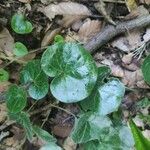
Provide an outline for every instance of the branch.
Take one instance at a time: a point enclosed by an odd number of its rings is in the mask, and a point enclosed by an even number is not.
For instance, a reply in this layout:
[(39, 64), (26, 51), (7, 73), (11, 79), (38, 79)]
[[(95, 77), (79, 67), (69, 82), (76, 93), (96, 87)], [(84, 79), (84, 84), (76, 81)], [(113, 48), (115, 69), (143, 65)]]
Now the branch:
[(110, 25), (107, 26), (93, 38), (91, 38), (93, 39), (84, 45), (84, 46), (90, 53), (94, 53), (96, 51), (102, 46), (118, 35), (119, 35), (126, 32), (127, 31), (128, 31), (138, 28), (142, 28), (147, 26), (150, 25), (150, 15), (147, 15), (143, 16), (133, 20), (119, 23), (116, 26)]

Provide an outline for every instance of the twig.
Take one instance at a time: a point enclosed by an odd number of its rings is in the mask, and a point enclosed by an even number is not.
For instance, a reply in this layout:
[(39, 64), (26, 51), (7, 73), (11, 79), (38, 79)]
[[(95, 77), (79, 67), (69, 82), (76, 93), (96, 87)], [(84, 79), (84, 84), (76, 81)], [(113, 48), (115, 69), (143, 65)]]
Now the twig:
[(136, 19), (130, 21), (119, 23), (115, 26), (111, 25), (109, 25), (107, 26), (93, 38), (91, 38), (93, 39), (84, 45), (84, 46), (89, 52), (94, 53), (96, 51), (102, 46), (108, 42), (113, 38), (116, 37), (116, 36), (126, 32), (127, 31), (134, 30), (132, 29), (145, 27), (149, 25), (150, 25), (150, 15), (146, 15), (141, 17), (140, 17)]
[(30, 115), (34, 115), (40, 113), (44, 111), (46, 111), (51, 108), (53, 107), (63, 111), (66, 112), (66, 113), (71, 115), (76, 118), (76, 116), (74, 114), (67, 110), (63, 108), (56, 105), (49, 103), (51, 104), (49, 104), (45, 106), (40, 109), (30, 112)]

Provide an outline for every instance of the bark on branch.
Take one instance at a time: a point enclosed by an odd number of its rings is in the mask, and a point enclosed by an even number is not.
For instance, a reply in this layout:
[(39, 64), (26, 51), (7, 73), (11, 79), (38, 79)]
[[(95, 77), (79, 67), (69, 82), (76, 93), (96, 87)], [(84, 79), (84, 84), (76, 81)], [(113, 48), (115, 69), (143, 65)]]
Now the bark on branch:
[(93, 38), (92, 39), (92, 40), (85, 44), (84, 47), (91, 53), (93, 53), (98, 50), (101, 46), (105, 44), (118, 35), (119, 35), (126, 32), (127, 31), (134, 30), (132, 29), (145, 27), (149, 25), (150, 25), (150, 15), (146, 15), (141, 17), (140, 17), (136, 19), (132, 19), (134, 20), (118, 23), (116, 26), (110, 25), (107, 26)]

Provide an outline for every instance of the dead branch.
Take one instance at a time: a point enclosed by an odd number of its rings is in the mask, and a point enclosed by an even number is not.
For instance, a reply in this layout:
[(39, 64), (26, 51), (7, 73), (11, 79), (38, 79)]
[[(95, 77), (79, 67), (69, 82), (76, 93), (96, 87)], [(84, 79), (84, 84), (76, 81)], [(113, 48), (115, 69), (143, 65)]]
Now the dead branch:
[(126, 32), (137, 28), (137, 29), (145, 27), (149, 25), (150, 25), (150, 15), (147, 15), (140, 17), (136, 19), (129, 21), (119, 23), (118, 22), (116, 26), (110, 25), (107, 26), (93, 38), (91, 38), (93, 39), (84, 45), (84, 46), (90, 53), (94, 53), (96, 51), (102, 46), (108, 42), (115, 37), (121, 34)]

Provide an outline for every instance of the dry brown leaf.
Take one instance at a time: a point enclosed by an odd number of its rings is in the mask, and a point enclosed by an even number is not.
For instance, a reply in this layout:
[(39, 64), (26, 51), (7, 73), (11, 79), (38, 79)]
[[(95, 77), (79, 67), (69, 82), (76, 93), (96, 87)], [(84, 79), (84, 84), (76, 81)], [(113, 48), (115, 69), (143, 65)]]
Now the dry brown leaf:
[(51, 4), (45, 7), (43, 11), (44, 14), (51, 20), (57, 15), (63, 15), (64, 18), (63, 19), (62, 23), (63, 23), (62, 25), (66, 27), (67, 26), (71, 24), (77, 20), (85, 18), (90, 15), (91, 15), (91, 13), (89, 9), (85, 6), (81, 4), (73, 2), (62, 2), (58, 4)]
[(0, 106), (0, 122), (1, 124), (6, 120), (7, 116), (7, 110), (6, 103), (1, 103)]
[(4, 52), (7, 56), (12, 56), (13, 54), (12, 50), (13, 50), (14, 43), (14, 39), (13, 38), (9, 32), (5, 27), (0, 33), (0, 51)]
[(30, 0), (17, 0), (23, 3), (30, 3), (32, 1)]
[(105, 20), (114, 25), (116, 25), (116, 24), (112, 19), (109, 14), (111, 13), (109, 12), (110, 10), (111, 9), (107, 10), (106, 11), (104, 0), (99, 0), (98, 2), (94, 4), (95, 8), (104, 16)]
[(61, 28), (57, 28), (57, 29), (52, 30), (54, 31), (51, 30), (47, 31), (41, 43), (41, 47), (43, 47), (49, 45), (53, 40), (56, 35), (59, 34), (60, 30), (61, 32)]
[(56, 1), (54, 0), (41, 0), (41, 4), (42, 3), (46, 5), (51, 4), (49, 3)]
[(138, 17), (145, 15), (148, 15), (149, 13), (149, 11), (142, 5), (138, 6), (135, 10), (131, 11), (131, 13), (130, 13), (126, 16), (125, 16), (124, 20), (130, 20), (135, 18)]
[(124, 36), (122, 36), (114, 40), (111, 44), (112, 46), (117, 48), (122, 51), (127, 52), (129, 52), (135, 49), (136, 49), (142, 45), (144, 41), (141, 41), (141, 31), (139, 30), (134, 30), (132, 31), (131, 31), (127, 34)]
[(126, 0), (126, 4), (129, 11), (129, 12), (134, 10), (138, 7), (137, 6), (136, 0)]
[(93, 37), (99, 32), (100, 32), (101, 26), (102, 25), (100, 21), (96, 20), (87, 19), (84, 24), (80, 27), (78, 34), (79, 34), (79, 38), (81, 42), (87, 42), (88, 41)]
[(56, 124), (52, 130), (55, 135), (60, 137), (65, 138), (69, 136), (71, 132), (72, 128), (71, 126), (64, 125), (60, 125), (58, 124), (57, 126)]
[(142, 131), (143, 134), (145, 138), (150, 139), (150, 130), (146, 130)]
[(63, 146), (64, 150), (76, 150), (77, 144), (76, 145), (70, 137), (68, 137), (65, 141)]

